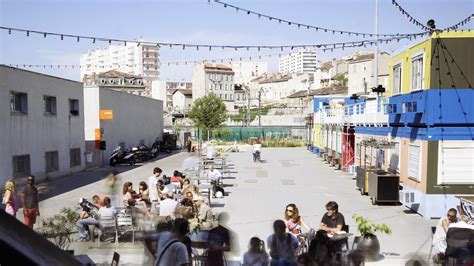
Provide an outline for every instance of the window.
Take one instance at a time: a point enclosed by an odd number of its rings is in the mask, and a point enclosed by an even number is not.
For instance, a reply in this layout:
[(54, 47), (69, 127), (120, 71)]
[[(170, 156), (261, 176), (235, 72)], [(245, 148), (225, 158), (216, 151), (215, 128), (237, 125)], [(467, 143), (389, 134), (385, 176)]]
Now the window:
[(225, 100), (227, 100), (227, 94), (224, 95)]
[(401, 93), (401, 64), (398, 64), (393, 67), (393, 79), (392, 90), (392, 94), (397, 94)]
[(30, 174), (30, 155), (20, 155), (18, 156), (13, 156), (12, 158), (13, 176), (16, 177), (23, 177), (29, 174)]
[(44, 102), (44, 113), (47, 114), (52, 115), (56, 115), (56, 97), (48, 96), (44, 96), (43, 100)]
[(439, 141), (438, 162), (438, 184), (449, 184), (470, 185), (474, 185), (474, 169), (471, 164), (474, 160), (474, 142), (470, 140), (457, 140), (455, 141)]
[(58, 153), (58, 151), (52, 151), (50, 152), (46, 152), (45, 155), (45, 172), (48, 173), (53, 172), (59, 170)]
[(69, 107), (70, 115), (73, 116), (79, 116), (79, 100), (75, 99), (69, 99)]
[(421, 147), (419, 143), (410, 143), (408, 149), (409, 156), (408, 159), (408, 177), (414, 179), (418, 181), (420, 181), (420, 169), (421, 151)]
[(80, 148), (72, 148), (74, 149), (70, 149), (70, 166), (71, 168), (76, 166), (80, 166), (81, 164), (81, 155)]
[(26, 93), (14, 92), (10, 92), (10, 100), (11, 112), (24, 113), (28, 113), (27, 100), (27, 95)]
[(412, 91), (421, 90), (423, 89), (423, 55), (418, 55), (420, 56), (415, 57), (412, 59), (411, 74), (411, 89)]

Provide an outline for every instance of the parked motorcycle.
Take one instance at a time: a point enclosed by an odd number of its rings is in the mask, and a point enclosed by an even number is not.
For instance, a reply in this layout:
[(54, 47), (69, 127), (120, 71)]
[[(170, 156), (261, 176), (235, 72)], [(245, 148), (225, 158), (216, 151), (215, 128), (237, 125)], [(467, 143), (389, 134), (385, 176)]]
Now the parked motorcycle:
[(132, 165), (135, 164), (136, 159), (133, 152), (130, 152), (124, 149), (120, 146), (117, 146), (112, 152), (112, 153), (109, 158), (109, 164), (110, 166), (114, 166), (118, 164), (128, 164)]
[(153, 157), (150, 149), (145, 145), (139, 145), (136, 147), (132, 148), (132, 150), (135, 154), (138, 161), (139, 162), (143, 162), (147, 161)]
[(155, 141), (152, 145), (151, 150), (151, 154), (152, 158), (156, 158), (159, 154), (160, 148), (159, 142), (157, 141)]
[(168, 142), (163, 143), (165, 144), (160, 145), (160, 151), (165, 152), (169, 154), (172, 152), (172, 148), (170, 143)]

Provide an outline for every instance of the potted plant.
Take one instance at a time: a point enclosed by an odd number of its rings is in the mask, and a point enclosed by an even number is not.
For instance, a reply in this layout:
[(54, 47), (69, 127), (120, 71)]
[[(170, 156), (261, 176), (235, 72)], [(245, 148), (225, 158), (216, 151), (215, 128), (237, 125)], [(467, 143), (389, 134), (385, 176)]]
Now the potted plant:
[(391, 234), (391, 229), (385, 224), (375, 224), (369, 220), (359, 215), (355, 214), (352, 218), (355, 220), (358, 230), (361, 235), (357, 243), (357, 248), (363, 251), (368, 262), (369, 261), (375, 261), (379, 255), (380, 249), (380, 244), (375, 233), (380, 232), (388, 234)]
[(38, 230), (40, 234), (47, 238), (53, 243), (60, 248), (64, 250), (68, 249), (72, 239), (71, 236), (76, 230), (76, 223), (79, 218), (79, 215), (76, 209), (70, 208), (63, 208), (60, 213), (46, 219), (41, 219), (41, 228)]

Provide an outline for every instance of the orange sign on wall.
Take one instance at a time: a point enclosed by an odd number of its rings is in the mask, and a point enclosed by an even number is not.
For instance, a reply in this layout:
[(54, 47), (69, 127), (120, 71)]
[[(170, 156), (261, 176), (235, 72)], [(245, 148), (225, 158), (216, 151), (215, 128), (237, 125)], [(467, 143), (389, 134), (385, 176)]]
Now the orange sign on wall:
[(101, 134), (101, 130), (100, 128), (96, 128), (95, 131), (95, 145), (96, 149), (99, 149), (100, 147)]
[(113, 111), (111, 110), (100, 110), (99, 113), (99, 118), (102, 120), (112, 120), (113, 118)]

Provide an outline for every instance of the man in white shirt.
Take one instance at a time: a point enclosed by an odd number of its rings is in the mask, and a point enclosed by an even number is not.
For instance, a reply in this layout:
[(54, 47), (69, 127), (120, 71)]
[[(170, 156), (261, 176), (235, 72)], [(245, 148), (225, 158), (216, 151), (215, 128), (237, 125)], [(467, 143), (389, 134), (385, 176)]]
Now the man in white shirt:
[(218, 181), (221, 177), (222, 179), (222, 175), (216, 168), (215, 170), (212, 164), (209, 164), (208, 167), (207, 178), (212, 180), (214, 181)]
[(175, 217), (175, 213), (178, 202), (173, 199), (173, 193), (171, 192), (167, 192), (169, 193), (165, 193), (166, 198), (160, 202), (160, 209), (159, 216), (166, 217), (170, 216), (170, 217), (174, 219)]
[(440, 254), (444, 254), (446, 250), (447, 246), (446, 241), (446, 234), (450, 225), (457, 222), (457, 210), (453, 208), (452, 208), (450, 209), (449, 209), (446, 217), (440, 219), (437, 224), (435, 234), (434, 233), (432, 244), (435, 249), (437, 254), (442, 253)]
[[(191, 265), (190, 257), (187, 250), (186, 246), (182, 243), (183, 237), (189, 232), (189, 228), (187, 220), (183, 219), (175, 219), (173, 226), (173, 232), (169, 232), (167, 231), (155, 234), (145, 237), (145, 243), (148, 251), (154, 255), (155, 259), (154, 266), (184, 266)], [(152, 244), (155, 240), (157, 243), (156, 250), (153, 249)]]
[(148, 182), (149, 194), (149, 198), (151, 202), (155, 201), (159, 201), (158, 190), (158, 188), (157, 187), (159, 178), (162, 172), (162, 171), (159, 167), (155, 167), (153, 171), (153, 175), (149, 177)]

